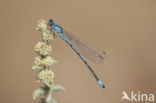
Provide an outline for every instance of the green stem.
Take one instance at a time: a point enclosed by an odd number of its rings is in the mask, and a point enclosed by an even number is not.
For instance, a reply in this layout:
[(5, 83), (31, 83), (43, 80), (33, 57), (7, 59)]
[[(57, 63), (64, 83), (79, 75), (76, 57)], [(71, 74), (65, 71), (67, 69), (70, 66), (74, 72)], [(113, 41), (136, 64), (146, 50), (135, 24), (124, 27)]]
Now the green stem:
[(48, 86), (48, 90), (45, 98), (46, 102), (47, 103), (48, 103), (49, 99), (52, 99), (52, 88), (49, 88)]

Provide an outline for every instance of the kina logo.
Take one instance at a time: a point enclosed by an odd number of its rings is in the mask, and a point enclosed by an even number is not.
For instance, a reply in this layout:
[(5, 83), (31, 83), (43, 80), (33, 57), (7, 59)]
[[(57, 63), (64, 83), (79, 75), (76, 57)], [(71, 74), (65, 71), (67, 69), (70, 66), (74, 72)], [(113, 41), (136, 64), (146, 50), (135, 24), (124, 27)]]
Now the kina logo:
[(143, 101), (148, 102), (153, 102), (154, 100), (154, 94), (150, 93), (149, 94), (138, 92), (131, 91), (129, 94), (124, 91), (122, 91), (122, 94), (121, 101), (127, 100), (128, 101), (143, 102)]

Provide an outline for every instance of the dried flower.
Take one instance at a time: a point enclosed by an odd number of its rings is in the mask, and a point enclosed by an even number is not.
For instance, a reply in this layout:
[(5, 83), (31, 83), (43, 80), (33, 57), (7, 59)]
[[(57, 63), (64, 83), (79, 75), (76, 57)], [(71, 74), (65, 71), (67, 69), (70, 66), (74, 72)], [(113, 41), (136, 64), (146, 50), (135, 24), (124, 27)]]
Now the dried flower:
[(48, 55), (51, 50), (51, 46), (50, 46), (43, 42), (38, 42), (35, 47), (35, 51), (41, 54), (42, 55)]
[(41, 71), (40, 71), (38, 75), (38, 79), (41, 81), (44, 81), (49, 82), (53, 81), (54, 77), (54, 73), (50, 70), (46, 69)]
[(58, 62), (56, 60), (51, 58), (49, 54), (51, 51), (51, 44), (54, 39), (53, 35), (51, 33), (50, 29), (49, 29), (46, 21), (42, 19), (41, 21), (40, 19), (38, 26), (37, 25), (37, 30), (39, 30), (41, 34), (41, 41), (36, 44), (35, 47), (35, 51), (37, 52), (37, 56), (35, 58), (34, 62), (34, 66), (32, 68), (33, 70), (38, 69), (39, 69), (39, 72), (37, 74), (37, 78), (36, 78), (38, 82), (43, 83), (44, 85), (34, 91), (33, 95), (33, 99), (35, 100), (41, 96), (44, 96), (44, 98), (40, 99), (40, 102), (38, 103), (57, 103), (51, 94), (52, 93), (57, 91), (61, 91), (65, 89), (62, 86), (58, 85), (54, 85), (54, 73), (50, 70), (50, 66)]
[(37, 28), (35, 28), (41, 32), (45, 32), (47, 29), (47, 25), (45, 20), (41, 19), (38, 24)]
[(49, 44), (50, 43), (54, 40), (53, 36), (48, 32), (44, 32), (43, 31), (42, 36), (43, 41)]
[(38, 56), (36, 57), (35, 58), (35, 62), (34, 60), (35, 66), (34, 64), (33, 69), (37, 69), (48, 68), (53, 64), (55, 60), (50, 57), (51, 56), (47, 56), (44, 58), (40, 58), (42, 57)]

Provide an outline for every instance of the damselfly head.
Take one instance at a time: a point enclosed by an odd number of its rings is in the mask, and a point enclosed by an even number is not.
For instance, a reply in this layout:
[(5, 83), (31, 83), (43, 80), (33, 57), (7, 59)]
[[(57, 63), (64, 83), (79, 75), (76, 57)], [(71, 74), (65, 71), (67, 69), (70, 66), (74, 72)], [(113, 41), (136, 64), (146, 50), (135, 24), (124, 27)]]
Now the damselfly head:
[(51, 18), (48, 22), (48, 23), (51, 27), (54, 23), (54, 22)]

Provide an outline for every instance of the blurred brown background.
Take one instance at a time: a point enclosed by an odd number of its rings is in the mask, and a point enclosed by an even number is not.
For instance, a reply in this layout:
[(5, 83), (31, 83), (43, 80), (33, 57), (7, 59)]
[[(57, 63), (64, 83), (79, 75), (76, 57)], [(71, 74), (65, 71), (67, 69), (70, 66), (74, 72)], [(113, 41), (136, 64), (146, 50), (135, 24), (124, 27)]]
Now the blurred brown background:
[[(60, 62), (52, 68), (55, 73), (55, 83), (60, 84), (66, 88), (66, 92), (55, 93), (54, 95), (58, 103), (120, 103), (123, 89), (128, 93), (132, 90), (136, 92), (140, 91), (142, 93), (152, 93), (156, 94), (156, 20), (156, 0), (0, 0), (0, 45), (1, 49), (0, 60), (1, 71), (0, 74), (0, 103), (38, 103), (32, 100), (32, 93), (34, 89), (38, 88), (38, 85), (35, 80), (35, 71), (31, 70), (34, 58), (36, 54), (34, 50), (34, 46), (39, 40), (40, 36), (39, 32), (35, 30), (38, 21), (42, 18), (47, 20), (51, 17), (55, 22), (74, 34), (86, 43), (98, 49), (106, 51), (107, 55), (102, 65), (97, 65), (89, 61), (90, 64), (107, 87), (104, 89), (100, 88), (87, 68), (67, 44), (63, 41), (59, 39), (55, 40), (52, 45), (53, 49), (52, 56)], [(130, 102), (124, 101), (124, 102), (128, 103)]]

